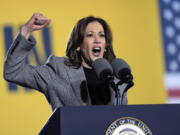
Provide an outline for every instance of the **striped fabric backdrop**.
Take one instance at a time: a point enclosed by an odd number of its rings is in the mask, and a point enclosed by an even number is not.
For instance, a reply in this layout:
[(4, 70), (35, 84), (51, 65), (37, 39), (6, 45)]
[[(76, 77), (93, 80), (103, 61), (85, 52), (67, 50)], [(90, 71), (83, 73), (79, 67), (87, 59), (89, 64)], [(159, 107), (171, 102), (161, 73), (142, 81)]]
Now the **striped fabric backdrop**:
[(165, 72), (164, 79), (165, 87), (167, 91), (168, 97), (167, 102), (170, 103), (180, 103), (180, 0), (162, 0), (158, 1), (160, 2), (160, 11), (162, 31), (163, 43), (163, 48), (165, 64)]

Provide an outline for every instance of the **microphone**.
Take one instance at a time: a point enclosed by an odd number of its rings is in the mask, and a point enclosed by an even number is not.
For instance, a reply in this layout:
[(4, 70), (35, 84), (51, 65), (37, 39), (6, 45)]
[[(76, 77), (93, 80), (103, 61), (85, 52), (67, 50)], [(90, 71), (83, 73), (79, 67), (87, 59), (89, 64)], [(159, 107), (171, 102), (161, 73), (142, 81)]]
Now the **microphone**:
[(114, 59), (111, 64), (114, 72), (115, 76), (121, 80), (123, 84), (124, 83), (128, 83), (132, 82), (133, 78), (132, 74), (131, 73), (131, 69), (129, 65), (122, 59), (118, 58), (119, 59)]
[(111, 64), (115, 75), (118, 79), (120, 79), (120, 81), (118, 83), (118, 85), (120, 85), (124, 83), (126, 83), (126, 85), (127, 85), (123, 91), (121, 96), (121, 100), (120, 103), (122, 104), (124, 98), (124, 94), (128, 91), (129, 87), (130, 89), (133, 85), (134, 87), (133, 77), (131, 73), (131, 69), (129, 65), (122, 59), (118, 58), (120, 59), (114, 59)]
[[(116, 102), (117, 105), (123, 104), (122, 103), (124, 96), (124, 95), (128, 89), (134, 85), (134, 83), (132, 81), (133, 77), (132, 79), (131, 71), (129, 66), (125, 61), (121, 59), (117, 59), (113, 60), (112, 65), (111, 67), (110, 63), (107, 60), (102, 58), (97, 58), (92, 64), (92, 66), (98, 77), (101, 80), (108, 83), (112, 88), (115, 92)], [(118, 85), (120, 85), (125, 82), (128, 82), (128, 84), (123, 91), (122, 96), (120, 93), (120, 89), (119, 91)], [(113, 68), (114, 70), (115, 76), (120, 79), (120, 82), (116, 84), (114, 81)]]
[(95, 60), (92, 64), (92, 66), (95, 72), (99, 79), (109, 83), (113, 81), (114, 77), (113, 76), (113, 70), (110, 64), (107, 60), (102, 58), (99, 58)]

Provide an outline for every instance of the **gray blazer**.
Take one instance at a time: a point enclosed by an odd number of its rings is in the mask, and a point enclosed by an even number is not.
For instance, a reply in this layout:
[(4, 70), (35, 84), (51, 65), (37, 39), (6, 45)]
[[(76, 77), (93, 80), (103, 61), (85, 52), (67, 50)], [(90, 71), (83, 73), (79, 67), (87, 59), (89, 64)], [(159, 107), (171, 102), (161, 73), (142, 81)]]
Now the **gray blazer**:
[[(48, 58), (47, 62), (43, 65), (38, 66), (34, 66), (25, 64), (25, 58), (29, 53), (31, 49), (35, 46), (36, 42), (32, 36), (27, 40), (19, 33), (16, 38), (9, 50), (4, 64), (4, 76), (5, 80), (18, 84), (22, 86), (30, 88), (35, 89), (43, 93), (51, 106), (53, 110), (59, 107), (64, 106), (81, 106), (92, 105), (91, 102), (90, 97), (88, 93), (85, 74), (82, 67), (78, 68), (69, 67), (64, 64), (64, 60), (68, 58), (58, 57), (52, 55)], [(113, 106), (115, 103), (115, 92), (110, 88), (110, 94), (111, 99), (108, 104)], [(126, 93), (122, 104), (127, 104)]]

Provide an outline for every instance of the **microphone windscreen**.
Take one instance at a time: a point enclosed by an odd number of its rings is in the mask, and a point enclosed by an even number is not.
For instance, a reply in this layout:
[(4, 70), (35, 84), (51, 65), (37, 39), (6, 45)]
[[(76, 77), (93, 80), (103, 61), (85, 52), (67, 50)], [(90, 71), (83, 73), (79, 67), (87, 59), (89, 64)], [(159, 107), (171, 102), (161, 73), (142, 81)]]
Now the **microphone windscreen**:
[(124, 72), (129, 73), (131, 72), (131, 68), (130, 67), (123, 59), (119, 58), (118, 59), (114, 59), (111, 64), (115, 75), (117, 78), (121, 78), (121, 74), (124, 74)]
[(108, 79), (105, 77), (109, 76), (112, 76), (113, 74), (113, 70), (110, 64), (107, 60), (102, 58), (99, 58), (95, 60), (92, 64), (92, 66), (97, 75), (99, 79), (103, 80)]

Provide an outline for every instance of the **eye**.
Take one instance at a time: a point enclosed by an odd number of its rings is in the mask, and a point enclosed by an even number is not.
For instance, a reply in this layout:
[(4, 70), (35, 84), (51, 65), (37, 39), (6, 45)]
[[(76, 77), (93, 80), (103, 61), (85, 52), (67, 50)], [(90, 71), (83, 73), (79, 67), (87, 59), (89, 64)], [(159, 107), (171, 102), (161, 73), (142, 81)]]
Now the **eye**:
[(101, 37), (105, 37), (105, 34), (102, 33), (98, 35)]
[(93, 37), (93, 35), (94, 34), (90, 33), (85, 36), (87, 37)]

